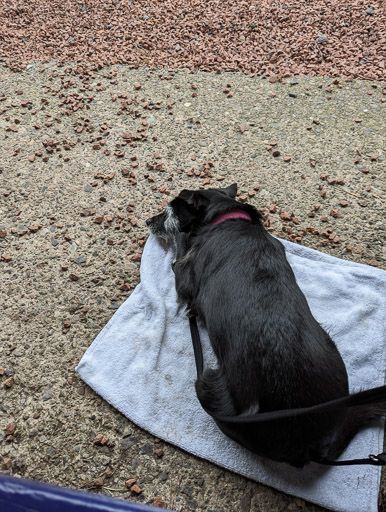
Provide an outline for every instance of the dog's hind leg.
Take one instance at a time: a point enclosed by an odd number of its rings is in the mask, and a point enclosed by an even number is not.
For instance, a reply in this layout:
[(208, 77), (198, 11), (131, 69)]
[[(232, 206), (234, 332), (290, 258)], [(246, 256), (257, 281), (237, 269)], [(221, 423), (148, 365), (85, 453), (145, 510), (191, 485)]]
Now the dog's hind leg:
[(206, 369), (203, 373), (197, 380), (195, 385), (198, 398), (201, 404), (206, 411), (215, 415), (224, 416), (232, 416), (236, 414), (236, 410), (235, 410), (227, 382), (221, 369)]

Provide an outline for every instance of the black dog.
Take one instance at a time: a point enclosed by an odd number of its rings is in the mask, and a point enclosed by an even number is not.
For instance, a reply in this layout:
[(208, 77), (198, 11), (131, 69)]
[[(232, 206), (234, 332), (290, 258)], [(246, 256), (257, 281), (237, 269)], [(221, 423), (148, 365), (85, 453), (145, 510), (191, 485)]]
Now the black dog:
[[(158, 215), (146, 221), (152, 233), (170, 245), (175, 244), (177, 256), (174, 266), (177, 293), (180, 303), (189, 305), (191, 311), (205, 326), (218, 361), (218, 369), (207, 369), (197, 378), (196, 391), (202, 407), (212, 415), (223, 432), (242, 445), (261, 455), (300, 467), (310, 461), (334, 460), (362, 427), (386, 413), (386, 386), (349, 396), (347, 372), (343, 361), (332, 339), (313, 317), (306, 300), (298, 286), (282, 245), (263, 228), (261, 215), (254, 207), (235, 201), (237, 188), (236, 183), (228, 188), (193, 191), (184, 190)], [(261, 413), (310, 407), (327, 402), (331, 404), (299, 415), (290, 411), (284, 418), (266, 422), (253, 422)], [(237, 423), (226, 418), (239, 418)]]

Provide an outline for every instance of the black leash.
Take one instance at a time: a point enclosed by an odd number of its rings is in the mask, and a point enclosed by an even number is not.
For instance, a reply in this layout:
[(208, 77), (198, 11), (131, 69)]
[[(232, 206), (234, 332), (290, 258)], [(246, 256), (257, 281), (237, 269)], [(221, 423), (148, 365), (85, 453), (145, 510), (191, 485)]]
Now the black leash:
[[(296, 417), (323, 411), (323, 409), (328, 410), (335, 409), (342, 405), (347, 405), (348, 396), (343, 398), (310, 407), (275, 411), (264, 413), (258, 413), (257, 415), (223, 416), (219, 416), (204, 408), (205, 411), (216, 420), (226, 423), (258, 423)], [(203, 358), (202, 347), (196, 317), (188, 315), (197, 373), (197, 378), (200, 378), (203, 373)], [(312, 460), (315, 462), (326, 465), (344, 466), (345, 465), (372, 465), (381, 466), (386, 465), (386, 453), (382, 453), (377, 455), (370, 454), (367, 458), (338, 461), (328, 460)]]

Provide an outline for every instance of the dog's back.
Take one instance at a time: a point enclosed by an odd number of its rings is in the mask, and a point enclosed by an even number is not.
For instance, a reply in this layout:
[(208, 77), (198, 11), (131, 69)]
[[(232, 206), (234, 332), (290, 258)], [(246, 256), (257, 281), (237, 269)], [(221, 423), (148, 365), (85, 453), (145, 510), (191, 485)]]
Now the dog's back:
[[(229, 404), (234, 404), (231, 414), (239, 415), (255, 406), (262, 412), (311, 406), (348, 395), (348, 384), (345, 366), (332, 340), (314, 319), (303, 294), (297, 286), (293, 272), (286, 259), (283, 246), (266, 232), (260, 224), (236, 221), (213, 227), (206, 227), (198, 234), (193, 243), (196, 271), (200, 278), (197, 296), (193, 302), (193, 308), (206, 327), (215, 353), (219, 362), (219, 370), (207, 372), (196, 386), (198, 397), (208, 409), (223, 415), (230, 415)], [(321, 456), (321, 452), (315, 444), (321, 443), (324, 456), (328, 456), (323, 445), (330, 445), (324, 439), (327, 433), (334, 430), (344, 420), (345, 412), (335, 416), (289, 419), (262, 425), (219, 425), (227, 434), (257, 452), (281, 460), (288, 460), (299, 466), (310, 459), (310, 449)]]

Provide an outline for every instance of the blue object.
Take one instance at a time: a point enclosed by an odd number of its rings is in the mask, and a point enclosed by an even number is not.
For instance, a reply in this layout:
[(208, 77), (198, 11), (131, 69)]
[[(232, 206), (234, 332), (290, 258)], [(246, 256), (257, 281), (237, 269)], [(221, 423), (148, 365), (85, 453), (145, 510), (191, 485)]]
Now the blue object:
[(132, 503), (88, 492), (75, 490), (54, 486), (31, 480), (22, 479), (0, 474), (0, 512), (158, 512), (165, 512), (165, 509), (161, 509), (141, 504)]

